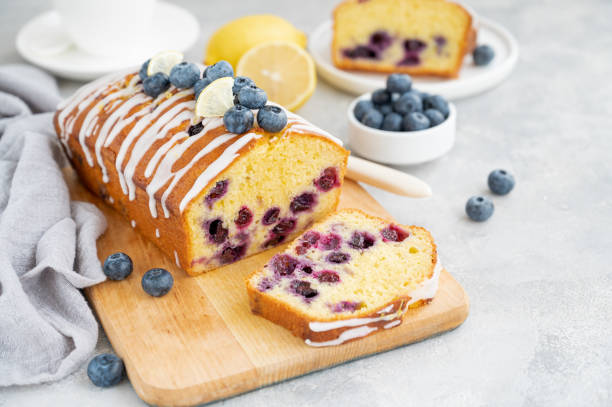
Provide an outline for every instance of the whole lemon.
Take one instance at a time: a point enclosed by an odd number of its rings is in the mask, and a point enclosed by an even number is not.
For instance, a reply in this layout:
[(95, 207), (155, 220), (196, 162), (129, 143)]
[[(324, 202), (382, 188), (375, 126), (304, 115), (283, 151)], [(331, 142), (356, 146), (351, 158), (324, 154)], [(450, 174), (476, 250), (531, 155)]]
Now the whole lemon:
[(208, 43), (204, 64), (210, 65), (222, 60), (228, 61), (234, 68), (242, 55), (254, 46), (266, 42), (279, 40), (291, 42), (305, 49), (307, 40), (306, 35), (297, 29), (290, 23), (282, 18), (275, 15), (266, 14), (247, 16), (231, 21), (220, 28), (213, 34)]

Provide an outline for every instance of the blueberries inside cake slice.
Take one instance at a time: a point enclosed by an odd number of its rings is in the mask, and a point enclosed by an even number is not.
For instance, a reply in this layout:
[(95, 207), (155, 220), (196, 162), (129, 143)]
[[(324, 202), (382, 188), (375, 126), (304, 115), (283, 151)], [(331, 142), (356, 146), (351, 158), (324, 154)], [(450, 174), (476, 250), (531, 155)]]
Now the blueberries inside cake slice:
[(252, 311), (286, 328), (312, 346), (326, 346), (335, 345), (398, 326), (407, 309), (427, 304), (436, 293), (441, 267), (438, 262), (436, 248), (430, 233), (421, 227), (397, 225), (386, 220), (367, 215), (357, 210), (347, 209), (328, 216), (301, 235), (282, 253), (275, 255), (262, 270), (257, 271), (246, 281)]

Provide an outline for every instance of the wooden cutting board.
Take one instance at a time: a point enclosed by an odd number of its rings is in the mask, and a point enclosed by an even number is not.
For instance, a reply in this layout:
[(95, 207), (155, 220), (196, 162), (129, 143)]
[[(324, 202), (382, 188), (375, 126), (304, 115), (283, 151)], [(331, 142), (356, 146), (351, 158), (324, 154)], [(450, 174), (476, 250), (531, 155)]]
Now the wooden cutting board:
[[(74, 171), (65, 172), (73, 198), (92, 202), (102, 210), (108, 221), (108, 229), (98, 241), (98, 250), (101, 261), (116, 251), (124, 251), (134, 260), (134, 272), (122, 282), (109, 281), (85, 290), (116, 353), (124, 360), (130, 381), (138, 395), (148, 403), (158, 405), (187, 406), (224, 398), (370, 354), (376, 353), (414, 342), (456, 327), (466, 319), (469, 306), (468, 298), (462, 287), (444, 270), (440, 277), (439, 290), (434, 300), (427, 306), (408, 311), (402, 324), (395, 328), (335, 347), (311, 348), (284, 329), (250, 312), (244, 281), (250, 273), (260, 267), (284, 245), (198, 277), (189, 277), (151, 243), (134, 230), (126, 220), (79, 184)], [(340, 206), (358, 208), (375, 215), (392, 218), (362, 187), (347, 179), (343, 188)], [(155, 267), (167, 268), (173, 275), (176, 283), (168, 295), (160, 298), (149, 297), (141, 288), (141, 278), (145, 271)]]

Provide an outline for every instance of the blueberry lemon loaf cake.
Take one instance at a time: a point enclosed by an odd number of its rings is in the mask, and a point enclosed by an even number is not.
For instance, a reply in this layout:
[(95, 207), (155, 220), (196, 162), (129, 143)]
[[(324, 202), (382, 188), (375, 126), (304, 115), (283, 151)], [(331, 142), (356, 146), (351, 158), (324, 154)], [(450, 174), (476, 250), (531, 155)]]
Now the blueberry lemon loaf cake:
[(415, 75), (431, 75), (445, 77), (456, 77), (461, 67), (464, 55), (472, 51), (476, 38), (476, 32), (473, 27), (471, 15), (460, 5), (444, 0), (345, 0), (334, 10), (334, 29), (332, 47), (332, 57), (335, 65), (342, 69), (347, 69), (384, 72), (400, 72)]
[(326, 346), (339, 344), (400, 325), (405, 310), (427, 304), (436, 294), (441, 267), (437, 259), (436, 247), (429, 232), (419, 227), (397, 225), (350, 208), (332, 214), (297, 238), (284, 252), (274, 256), (264, 268), (251, 275), (246, 283), (252, 311), (286, 328), (312, 346)]
[[(88, 188), (120, 212), (140, 231), (190, 274), (197, 274), (240, 259), (289, 240), (305, 228), (335, 209), (338, 201), (348, 155), (339, 140), (280, 107), (261, 104), (262, 94), (246, 77), (233, 79), (226, 68), (179, 64), (178, 73), (148, 72), (146, 62), (140, 73), (136, 71), (103, 78), (82, 88), (71, 98), (61, 105), (54, 118), (57, 134), (81, 180)], [(232, 89), (248, 86), (248, 92), (235, 94), (236, 104), (240, 95), (249, 108), (237, 104), (218, 116), (200, 117), (193, 112), (196, 105), (195, 91), (208, 105), (217, 103), (205, 92), (219, 81), (226, 83), (230, 79), (229, 104), (233, 103)], [(259, 114), (252, 108), (258, 104)]]

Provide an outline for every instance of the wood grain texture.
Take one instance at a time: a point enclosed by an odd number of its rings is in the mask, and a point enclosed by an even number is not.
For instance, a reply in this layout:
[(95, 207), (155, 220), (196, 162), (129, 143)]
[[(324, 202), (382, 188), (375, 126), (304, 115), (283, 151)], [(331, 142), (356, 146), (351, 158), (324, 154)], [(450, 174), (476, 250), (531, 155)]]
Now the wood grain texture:
[[(123, 358), (132, 385), (139, 396), (146, 402), (157, 405), (187, 406), (227, 397), (366, 355), (408, 344), (456, 327), (467, 318), (469, 304), (467, 296), (462, 287), (445, 271), (441, 274), (439, 292), (429, 305), (407, 312), (400, 326), (340, 346), (321, 348), (310, 348), (287, 330), (250, 313), (244, 280), (251, 272), (260, 267), (275, 253), (285, 248), (279, 247), (197, 277), (189, 277), (151, 243), (138, 234), (123, 217), (81, 186), (73, 170), (66, 170), (65, 175), (74, 198), (91, 202), (102, 210), (108, 220), (108, 230), (97, 242), (101, 261), (116, 251), (124, 251), (134, 260), (134, 272), (125, 281), (109, 281), (87, 289), (86, 293), (116, 353)], [(390, 215), (358, 184), (346, 179), (341, 198), (340, 207), (356, 207), (375, 215), (391, 219)], [(160, 298), (151, 297), (142, 290), (140, 282), (144, 272), (153, 267), (164, 267), (174, 275), (175, 283), (169, 294)]]

